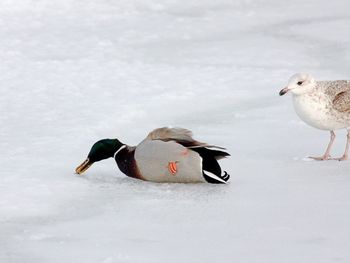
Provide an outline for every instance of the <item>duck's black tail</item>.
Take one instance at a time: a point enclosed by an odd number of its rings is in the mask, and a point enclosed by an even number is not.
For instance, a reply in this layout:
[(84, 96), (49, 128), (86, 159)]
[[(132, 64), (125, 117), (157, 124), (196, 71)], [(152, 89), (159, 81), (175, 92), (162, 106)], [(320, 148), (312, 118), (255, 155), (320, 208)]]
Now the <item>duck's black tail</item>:
[(208, 183), (217, 184), (226, 184), (228, 181), (230, 177), (230, 175), (225, 171), (223, 172), (225, 173), (219, 176), (216, 175), (207, 171), (203, 170), (203, 176)]
[(195, 151), (200, 155), (202, 159), (202, 163), (203, 175), (205, 179), (208, 183), (219, 184), (225, 184), (229, 180), (230, 176), (226, 171), (222, 175), (222, 171), (220, 166), (217, 160), (218, 160), (225, 157), (230, 155), (228, 153), (220, 150), (209, 149), (204, 147), (200, 147), (196, 148), (191, 148), (191, 150)]

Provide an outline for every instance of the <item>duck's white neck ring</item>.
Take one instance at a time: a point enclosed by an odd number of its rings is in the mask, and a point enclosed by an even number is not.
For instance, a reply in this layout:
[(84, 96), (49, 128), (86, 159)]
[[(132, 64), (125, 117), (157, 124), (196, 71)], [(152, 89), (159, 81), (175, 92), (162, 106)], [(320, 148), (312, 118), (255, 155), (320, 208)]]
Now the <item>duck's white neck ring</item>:
[(122, 145), (114, 154), (113, 158), (114, 157), (115, 160), (116, 155), (122, 150), (127, 147), (126, 145)]

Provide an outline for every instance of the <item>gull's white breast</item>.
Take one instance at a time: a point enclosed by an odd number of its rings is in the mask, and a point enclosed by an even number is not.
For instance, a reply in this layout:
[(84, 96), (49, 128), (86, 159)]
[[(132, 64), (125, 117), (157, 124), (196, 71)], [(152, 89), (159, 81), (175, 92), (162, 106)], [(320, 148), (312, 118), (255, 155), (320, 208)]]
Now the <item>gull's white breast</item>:
[(337, 113), (332, 107), (330, 99), (326, 94), (322, 93), (313, 93), (311, 94), (297, 95), (293, 95), (293, 99), (294, 107), (298, 116), (305, 122), (311, 126), (319, 129), (326, 130), (334, 130), (346, 127), (348, 126), (342, 121), (341, 114)]

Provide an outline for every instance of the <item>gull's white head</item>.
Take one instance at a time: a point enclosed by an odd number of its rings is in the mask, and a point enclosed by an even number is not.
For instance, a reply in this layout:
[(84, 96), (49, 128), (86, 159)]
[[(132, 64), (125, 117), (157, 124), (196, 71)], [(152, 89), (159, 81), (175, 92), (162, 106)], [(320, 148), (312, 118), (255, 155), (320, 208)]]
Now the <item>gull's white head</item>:
[(316, 85), (316, 81), (315, 80), (310, 74), (304, 73), (299, 73), (294, 75), (289, 79), (287, 87), (286, 87), (279, 92), (280, 97), (290, 91), (293, 95), (300, 95), (305, 94), (310, 92), (314, 89)]

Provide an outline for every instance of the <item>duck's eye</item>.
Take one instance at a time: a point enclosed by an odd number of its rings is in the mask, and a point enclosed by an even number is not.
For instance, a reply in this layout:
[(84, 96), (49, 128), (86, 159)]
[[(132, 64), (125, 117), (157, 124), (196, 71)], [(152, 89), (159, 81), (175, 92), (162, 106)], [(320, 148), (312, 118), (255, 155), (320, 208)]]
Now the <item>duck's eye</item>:
[(302, 83), (304, 82), (300, 81), (296, 83), (299, 85), (299, 86), (303, 84)]

